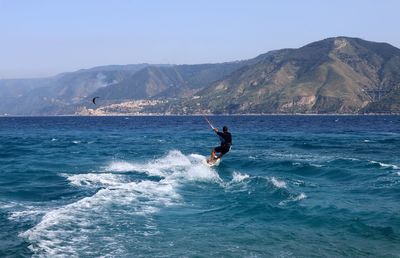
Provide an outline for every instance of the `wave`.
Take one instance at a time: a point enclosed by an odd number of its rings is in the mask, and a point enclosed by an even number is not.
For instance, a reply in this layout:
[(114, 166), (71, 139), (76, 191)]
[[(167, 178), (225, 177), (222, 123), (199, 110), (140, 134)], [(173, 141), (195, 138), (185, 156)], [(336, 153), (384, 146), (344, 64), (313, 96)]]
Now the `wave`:
[(293, 143), (291, 146), (291, 147), (300, 149), (309, 150), (332, 149), (343, 149), (347, 148), (347, 146), (339, 145), (335, 142), (327, 143), (308, 143), (304, 142), (302, 143)]
[(281, 160), (288, 160), (299, 161), (316, 162), (321, 161), (328, 160), (332, 158), (332, 156), (328, 156), (314, 155), (306, 153), (288, 153), (274, 152), (270, 152), (272, 153), (268, 153), (268, 157), (275, 157)]
[(195, 154), (185, 155), (178, 151), (174, 150), (169, 152), (165, 157), (145, 163), (133, 163), (122, 161), (113, 162), (104, 168), (104, 172), (131, 172), (144, 173), (150, 176), (157, 176), (170, 179), (193, 180), (200, 180), (222, 182), (222, 180), (214, 170), (205, 164), (206, 157), (201, 155)]
[(302, 166), (307, 167), (321, 168), (325, 166), (325, 163), (329, 163), (331, 161), (336, 158), (334, 156), (326, 155), (313, 155), (309, 154), (287, 153), (271, 153), (270, 152), (269, 157), (273, 157), (277, 159), (278, 160), (274, 160), (273, 165), (282, 166), (297, 167)]
[(138, 166), (137, 164), (133, 164), (128, 162), (122, 161), (115, 161), (113, 162), (112, 162), (107, 166), (103, 169), (106, 171), (115, 172), (125, 172), (141, 170), (141, 167), (143, 166)]
[[(265, 187), (265, 183), (271, 183), (268, 185), (272, 185), (274, 189), (287, 189), (287, 184), (284, 180), (278, 179), (275, 177), (254, 176), (251, 176), (247, 174), (234, 171), (232, 175), (232, 180), (228, 183), (224, 185), (226, 186), (230, 186), (240, 184), (244, 185), (245, 182), (247, 184), (245, 185), (252, 184), (257, 184), (261, 181)], [(295, 180), (293, 184), (294, 185), (298, 186), (300, 184)], [(303, 181), (300, 182), (304, 185)]]
[(375, 143), (376, 141), (365, 139), (362, 141), (365, 143)]
[[(186, 181), (201, 181), (222, 182), (218, 174), (204, 163), (205, 157), (197, 154), (185, 155), (178, 151), (171, 151), (165, 156), (146, 163), (132, 163), (123, 161), (112, 162), (104, 168), (104, 173), (90, 173), (70, 175), (63, 174), (72, 185), (78, 187), (100, 187), (99, 191), (92, 195), (45, 213), (38, 224), (19, 235), (31, 243), (30, 248), (37, 256), (73, 256), (89, 254), (98, 247), (89, 238), (105, 225), (111, 224), (112, 228), (116, 226), (112, 214), (118, 214), (119, 219), (125, 213), (128, 221), (132, 221), (132, 216), (142, 217), (144, 222), (138, 224), (133, 228), (142, 235), (153, 235), (157, 230), (156, 226), (147, 227), (151, 221), (151, 215), (163, 208), (181, 203), (182, 198), (177, 189)], [(156, 175), (162, 178), (158, 181), (150, 180), (132, 181), (128, 175), (114, 174), (112, 172), (126, 172), (128, 171), (145, 173), (151, 176)], [(105, 245), (117, 242), (111, 237), (103, 239)], [(25, 215), (27, 213), (14, 213), (13, 218)]]
[(245, 180), (250, 178), (251, 177), (247, 174), (242, 174), (239, 172), (234, 172), (232, 176), (233, 176), (232, 181), (233, 182), (241, 182)]
[(96, 228), (100, 228), (105, 224), (113, 224), (109, 214), (114, 212), (109, 209), (117, 210), (119, 214), (128, 213), (132, 216), (135, 215), (144, 216), (158, 211), (159, 207), (173, 204), (179, 197), (174, 188), (168, 184), (161, 184), (154, 182), (144, 181), (137, 183), (131, 183), (122, 185), (117, 189), (101, 189), (94, 195), (49, 212), (45, 214), (39, 224), (19, 235), (28, 239), (31, 244), (30, 248), (36, 255), (53, 256), (64, 255), (69, 256), (73, 256), (85, 254), (85, 248), (90, 248), (91, 243), (86, 235), (95, 233)]
[(382, 163), (384, 162), (372, 161), (374, 160), (368, 162), (371, 164), (376, 165), (383, 168), (388, 168), (396, 170), (399, 170), (400, 168), (397, 166), (392, 164)]
[(282, 180), (279, 180), (274, 177), (270, 178), (269, 177), (257, 176), (251, 176), (245, 173), (241, 173), (236, 171), (232, 173), (232, 180), (228, 183), (224, 185), (226, 186), (230, 186), (234, 184), (253, 183), (257, 183), (258, 181), (269, 182), (271, 183), (273, 187), (278, 189), (282, 188), (287, 188), (286, 182)]
[(77, 186), (90, 186), (88, 187), (95, 186), (95, 187), (102, 186), (118, 186), (118, 185), (127, 180), (122, 176), (109, 173), (107, 174), (87, 173), (89, 174), (80, 174), (68, 176), (67, 177), (71, 184)]
[(278, 204), (282, 206), (287, 204), (291, 202), (297, 202), (302, 200), (308, 197), (306, 195), (305, 193), (301, 193), (297, 195), (293, 195), (288, 199), (280, 202), (280, 203)]
[(305, 182), (301, 180), (289, 180), (289, 184), (284, 180), (274, 177), (257, 176), (253, 176), (235, 171), (232, 175), (232, 180), (224, 185), (225, 189), (234, 194), (246, 192), (246, 196), (242, 196), (241, 198), (247, 199), (249, 194), (253, 194), (256, 195), (252, 198), (256, 198), (264, 195), (264, 196), (270, 200), (271, 204), (277, 202), (280, 206), (286, 204), (290, 202), (297, 202), (307, 198), (306, 194), (301, 192), (297, 194), (295, 189), (300, 186), (301, 187), (305, 187)]
[(16, 211), (10, 212), (10, 214), (8, 218), (10, 220), (18, 221), (19, 220), (30, 220), (35, 218), (40, 215), (42, 215), (46, 213), (47, 212), (42, 209), (39, 209), (35, 207), (32, 206), (28, 207), (24, 207), (25, 210), (20, 211)]
[(278, 180), (274, 177), (272, 177), (271, 180), (271, 182), (275, 187), (280, 188), (287, 188), (286, 182), (282, 180)]
[(368, 160), (352, 157), (328, 156), (315, 156), (304, 154), (286, 154), (277, 153), (269, 155), (271, 156), (279, 158), (279, 160), (273, 162), (272, 166), (282, 167), (313, 168), (338, 167), (368, 167), (375, 166), (387, 169), (400, 170), (400, 168), (398, 165), (386, 163), (381, 162), (372, 160)]
[[(185, 155), (176, 150), (168, 152), (164, 157), (141, 162), (113, 161), (101, 168), (99, 172), (91, 172), (76, 174), (61, 174), (68, 180), (70, 185), (80, 188), (90, 188), (90, 195), (66, 205), (40, 213), (14, 213), (14, 218), (27, 215), (42, 219), (32, 228), (19, 235), (24, 238), (30, 243), (30, 248), (35, 256), (86, 256), (98, 252), (98, 242), (105, 246), (110, 246), (106, 253), (117, 256), (118, 245), (124, 246), (127, 242), (134, 243), (137, 239), (158, 234), (159, 230), (157, 224), (153, 223), (154, 214), (161, 212), (167, 207), (184, 204), (181, 189), (189, 182), (206, 182), (219, 185), (230, 193), (237, 203), (247, 203), (249, 207), (235, 206), (227, 206), (223, 209), (235, 207), (236, 211), (245, 213), (249, 210), (265, 209), (263, 205), (249, 203), (249, 193), (253, 200), (269, 200), (268, 209), (275, 207), (301, 201), (307, 197), (304, 193), (294, 192), (289, 182), (276, 177), (257, 176), (237, 171), (233, 171), (231, 180), (225, 183), (220, 177), (214, 168), (208, 167), (205, 163), (206, 157), (195, 154)], [(130, 240), (126, 240), (126, 234), (118, 234), (117, 229), (121, 227), (129, 227)], [(134, 174), (141, 174), (140, 179)], [(153, 180), (156, 175), (158, 180)], [(103, 236), (106, 231), (108, 236)]]
[(349, 163), (358, 162), (361, 160), (357, 158), (345, 157), (337, 157), (333, 159), (328, 161), (328, 163)]

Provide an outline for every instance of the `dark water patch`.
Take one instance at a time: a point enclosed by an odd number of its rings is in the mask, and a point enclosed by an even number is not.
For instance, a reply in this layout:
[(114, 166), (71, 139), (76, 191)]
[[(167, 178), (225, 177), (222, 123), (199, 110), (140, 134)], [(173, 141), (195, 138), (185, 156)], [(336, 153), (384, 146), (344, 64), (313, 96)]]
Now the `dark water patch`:
[(328, 168), (330, 169), (325, 169), (323, 173), (320, 175), (324, 177), (324, 178), (338, 182), (350, 182), (354, 180), (358, 177), (360, 177), (358, 175), (354, 175), (350, 170), (346, 169), (336, 169)]
[(337, 158), (327, 161), (328, 164), (332, 164), (332, 166), (336, 166), (345, 167), (352, 166), (360, 164), (360, 159), (356, 158), (344, 158), (338, 157), (340, 158)]
[(400, 138), (398, 137), (394, 138), (390, 138), (378, 140), (378, 143), (387, 144), (400, 144)]
[(379, 226), (369, 225), (365, 223), (358, 219), (356, 219), (351, 223), (347, 224), (347, 230), (351, 233), (359, 235), (363, 237), (363, 238), (375, 240), (386, 240), (384, 239), (392, 240), (396, 240), (400, 241), (400, 237), (399, 232), (395, 233), (394, 229), (390, 226)]
[(325, 172), (323, 170), (320, 166), (311, 164), (307, 162), (301, 162), (288, 160), (284, 160), (282, 161), (278, 161), (274, 162), (269, 166), (269, 170), (272, 171), (278, 171), (280, 172), (292, 174), (304, 176), (316, 176), (321, 174)]
[(28, 229), (32, 225), (21, 225), (8, 219), (8, 214), (0, 210), (0, 228), (3, 230), (0, 230), (0, 257), (32, 257), (32, 252), (28, 249), (29, 244), (18, 236), (18, 232)]
[[(387, 214), (380, 212), (355, 212), (349, 209), (341, 209), (334, 206), (324, 207), (320, 207), (316, 206), (311, 209), (307, 209), (303, 207), (303, 212), (296, 210), (292, 210), (290, 213), (291, 220), (300, 221), (309, 227), (322, 229), (323, 231), (330, 232), (337, 232), (337, 234), (345, 234), (344, 231), (358, 237), (377, 240), (400, 240), (400, 232), (396, 232), (393, 227), (393, 222), (385, 221), (380, 222), (381, 225), (372, 225), (368, 222), (374, 219), (371, 218), (387, 218)], [(398, 227), (398, 220), (397, 225)]]
[(317, 150), (324, 149), (322, 150), (331, 149), (344, 149), (349, 148), (346, 146), (334, 144), (318, 143), (311, 143), (303, 142), (301, 143), (296, 143), (291, 145), (291, 147), (296, 148), (307, 150)]

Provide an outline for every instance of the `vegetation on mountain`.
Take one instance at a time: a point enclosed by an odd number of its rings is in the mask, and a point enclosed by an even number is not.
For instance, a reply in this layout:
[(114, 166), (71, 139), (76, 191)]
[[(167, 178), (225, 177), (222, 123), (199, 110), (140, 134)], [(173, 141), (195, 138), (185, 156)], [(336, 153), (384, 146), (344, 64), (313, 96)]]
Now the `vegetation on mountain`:
[[(186, 114), (258, 114), (281, 113), (291, 114), (300, 113), (310, 114), (343, 113), (400, 113), (400, 50), (386, 43), (371, 42), (356, 38), (336, 37), (317, 41), (297, 49), (284, 49), (272, 51), (247, 60), (214, 64), (184, 65), (153, 65), (147, 64), (102, 66), (58, 75), (51, 78), (18, 80), (0, 80), (0, 114), (27, 115), (87, 114), (129, 113)], [(92, 97), (100, 97), (95, 107), (92, 101)]]
[(398, 100), (395, 96), (396, 90), (400, 84), (400, 50), (386, 43), (376, 43), (354, 38), (338, 37), (315, 42), (298, 49), (288, 49), (272, 52), (259, 62), (245, 67), (236, 71), (226, 78), (211, 85), (201, 90), (193, 97), (171, 106), (172, 112), (179, 112), (184, 107), (191, 112), (222, 113), (234, 114), (239, 113), (345, 113), (378, 112), (380, 108), (384, 108), (383, 112), (398, 112)]

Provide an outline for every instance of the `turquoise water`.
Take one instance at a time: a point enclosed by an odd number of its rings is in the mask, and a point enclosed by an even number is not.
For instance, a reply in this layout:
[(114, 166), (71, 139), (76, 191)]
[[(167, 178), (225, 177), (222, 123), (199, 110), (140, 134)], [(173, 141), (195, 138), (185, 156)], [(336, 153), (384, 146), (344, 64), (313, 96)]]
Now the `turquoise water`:
[(204, 165), (204, 159), (219, 142), (203, 118), (199, 117), (32, 117), (0, 118), (0, 257), (52, 257), (56, 256), (103, 257), (400, 257), (400, 116), (210, 116), (210, 120), (218, 127), (228, 126), (233, 135), (233, 148), (217, 168)]

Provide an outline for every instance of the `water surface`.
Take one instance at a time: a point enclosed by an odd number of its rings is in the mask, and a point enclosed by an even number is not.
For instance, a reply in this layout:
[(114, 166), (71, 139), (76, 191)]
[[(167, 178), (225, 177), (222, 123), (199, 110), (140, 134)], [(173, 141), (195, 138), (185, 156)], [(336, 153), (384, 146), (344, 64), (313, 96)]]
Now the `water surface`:
[(218, 140), (201, 116), (187, 117), (2, 117), (0, 121), (0, 256), (51, 257), (55, 256), (112, 257), (400, 257), (400, 116), (212, 116), (208, 118), (217, 126), (227, 125), (233, 135), (233, 148), (218, 167), (210, 168), (204, 164), (204, 160)]

